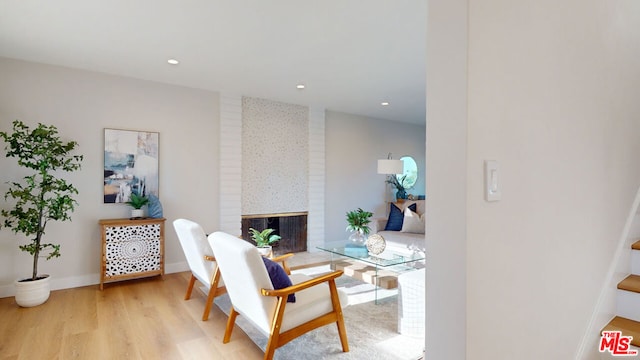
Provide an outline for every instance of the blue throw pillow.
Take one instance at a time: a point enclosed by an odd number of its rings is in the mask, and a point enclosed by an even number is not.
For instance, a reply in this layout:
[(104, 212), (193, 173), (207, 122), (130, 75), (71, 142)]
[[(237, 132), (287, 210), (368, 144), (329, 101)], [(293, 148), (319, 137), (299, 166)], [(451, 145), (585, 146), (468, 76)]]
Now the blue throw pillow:
[[(276, 290), (288, 287), (293, 285), (289, 277), (284, 269), (277, 263), (267, 258), (262, 257), (264, 263), (267, 270), (273, 286)], [(295, 294), (289, 294), (287, 300), (287, 301), (292, 303), (296, 301)]]
[[(390, 203), (390, 210), (388, 219), (384, 231), (401, 231), (403, 226), (404, 216), (403, 212), (393, 203)], [(417, 208), (417, 204), (415, 203), (407, 207), (411, 210), (415, 212)]]
[(411, 204), (413, 205), (408, 206), (409, 209), (414, 212), (417, 212), (417, 204), (415, 203)]

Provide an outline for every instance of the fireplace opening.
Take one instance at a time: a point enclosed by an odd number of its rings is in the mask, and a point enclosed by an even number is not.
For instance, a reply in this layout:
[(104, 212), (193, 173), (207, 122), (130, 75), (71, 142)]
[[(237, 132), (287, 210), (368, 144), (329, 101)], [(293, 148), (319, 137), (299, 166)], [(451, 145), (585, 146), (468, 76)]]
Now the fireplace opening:
[(293, 253), (307, 251), (307, 212), (297, 212), (293, 213), (268, 214), (254, 215), (242, 215), (242, 238), (254, 244), (256, 243), (251, 239), (251, 234), (248, 228), (253, 228), (259, 231), (269, 228), (275, 229), (274, 234), (280, 235), (282, 239), (277, 243), (272, 245), (274, 254), (280, 255), (291, 252)]

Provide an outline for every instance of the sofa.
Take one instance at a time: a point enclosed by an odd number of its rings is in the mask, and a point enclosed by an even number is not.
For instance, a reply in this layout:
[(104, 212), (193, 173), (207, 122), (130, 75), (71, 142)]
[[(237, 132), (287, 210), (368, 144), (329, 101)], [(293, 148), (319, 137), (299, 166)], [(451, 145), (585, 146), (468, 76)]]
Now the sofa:
[(420, 251), (425, 251), (425, 200), (406, 200), (402, 202), (388, 203), (387, 208), (387, 217), (373, 218), (370, 225), (371, 233), (377, 233), (385, 239), (387, 248), (405, 252)]

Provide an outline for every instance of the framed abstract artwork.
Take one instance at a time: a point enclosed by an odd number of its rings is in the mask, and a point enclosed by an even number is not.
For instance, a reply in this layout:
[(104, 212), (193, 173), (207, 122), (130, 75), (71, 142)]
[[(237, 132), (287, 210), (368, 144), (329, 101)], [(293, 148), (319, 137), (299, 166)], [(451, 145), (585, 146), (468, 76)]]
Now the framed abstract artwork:
[(153, 195), (158, 196), (159, 184), (159, 133), (152, 132), (110, 129), (104, 129), (104, 203), (126, 203), (132, 193), (148, 196)]

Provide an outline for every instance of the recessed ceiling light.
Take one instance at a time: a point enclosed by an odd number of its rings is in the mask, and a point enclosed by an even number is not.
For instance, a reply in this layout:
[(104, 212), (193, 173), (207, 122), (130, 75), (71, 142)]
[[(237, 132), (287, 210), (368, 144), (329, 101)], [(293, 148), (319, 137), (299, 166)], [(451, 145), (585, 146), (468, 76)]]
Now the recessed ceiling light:
[(387, 106), (391, 104), (388, 102), (381, 102), (382, 107), (383, 106)]
[(176, 65), (179, 64), (179, 61), (175, 59), (169, 59), (167, 62), (172, 65)]
[(303, 84), (299, 84), (295, 86), (297, 87), (295, 88), (300, 89), (305, 89), (305, 85)]

